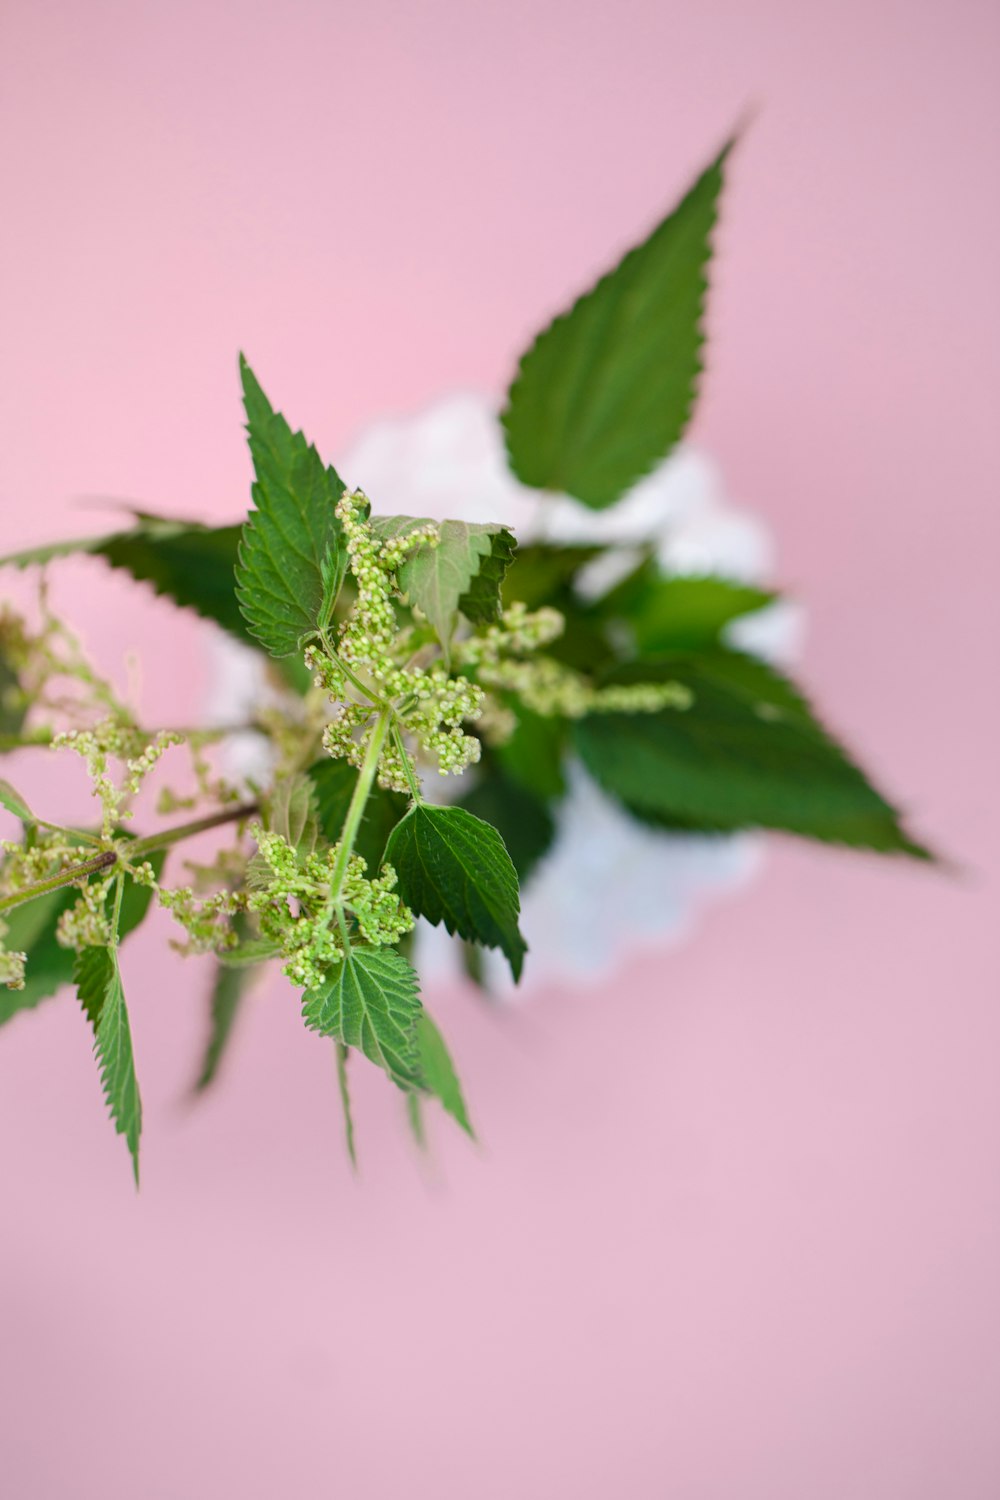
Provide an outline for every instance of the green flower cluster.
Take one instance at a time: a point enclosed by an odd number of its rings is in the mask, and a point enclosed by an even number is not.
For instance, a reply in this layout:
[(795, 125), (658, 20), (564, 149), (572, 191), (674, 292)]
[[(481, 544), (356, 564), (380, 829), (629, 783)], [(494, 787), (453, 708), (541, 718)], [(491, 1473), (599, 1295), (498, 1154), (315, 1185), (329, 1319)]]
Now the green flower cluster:
[[(504, 613), (500, 622), (458, 644), (455, 656), (461, 665), (475, 673), (478, 682), (495, 691), (514, 694), (526, 708), (539, 715), (572, 718), (603, 712), (652, 713), (666, 707), (687, 709), (693, 700), (689, 688), (676, 682), (597, 686), (587, 677), (551, 657), (535, 654), (560, 636), (564, 622), (560, 612), (547, 607), (531, 612), (521, 603), (513, 603)], [(501, 713), (493, 723), (514, 722)]]
[(373, 946), (393, 944), (414, 927), (414, 916), (395, 893), (396, 873), (386, 864), (377, 878), (367, 879), (364, 859), (352, 854), (339, 874), (340, 844), (312, 853), (300, 853), (282, 836), (254, 824), (250, 831), (260, 851), (249, 872), (250, 884), (256, 887), (247, 898), (247, 909), (257, 917), (262, 937), (280, 951), (285, 975), (297, 985), (308, 988), (320, 982), (328, 969), (340, 963), (354, 933)]

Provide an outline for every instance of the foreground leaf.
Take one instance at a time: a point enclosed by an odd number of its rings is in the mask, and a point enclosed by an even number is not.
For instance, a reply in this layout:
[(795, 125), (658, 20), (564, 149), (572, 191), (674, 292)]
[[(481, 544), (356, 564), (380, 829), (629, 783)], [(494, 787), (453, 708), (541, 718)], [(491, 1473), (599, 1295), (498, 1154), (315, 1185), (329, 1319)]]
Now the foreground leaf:
[(417, 1025), (418, 1054), (425, 1088), (439, 1100), (446, 1111), (471, 1138), (475, 1137), (468, 1115), (459, 1080), (446, 1045), (440, 1031), (427, 1011), (422, 1010)]
[(75, 956), (74, 975), (81, 1004), (94, 1030), (95, 1045), (105, 1097), (116, 1131), (124, 1135), (131, 1155), (136, 1184), (139, 1180), (138, 1154), (141, 1129), (141, 1104), (135, 1072), (131, 1036), (116, 949), (90, 946)]
[[(594, 715), (574, 725), (574, 741), (582, 761), (600, 785), (638, 815), (728, 829), (759, 827), (784, 830), (817, 839), (884, 851), (929, 857), (903, 830), (898, 814), (820, 724), (796, 688), (772, 668), (755, 658), (719, 649), (700, 656), (663, 659), (657, 668), (661, 676), (688, 686), (694, 700), (686, 711), (668, 709), (657, 713)], [(649, 680), (652, 664), (638, 664), (619, 679)]]
[(458, 805), (480, 820), (496, 828), (514, 866), (519, 881), (522, 885), (555, 841), (556, 824), (548, 803), (535, 792), (505, 775), (494, 765), (477, 767), (475, 783), (459, 799)]
[(546, 328), (523, 357), (502, 418), (511, 468), (524, 484), (570, 494), (596, 510), (609, 506), (670, 451), (682, 434), (693, 410), (700, 359), (707, 262), (728, 145), (698, 180), (674, 212), (566, 312)]
[(288, 656), (298, 651), (300, 641), (328, 617), (346, 570), (347, 554), (335, 507), (345, 488), (334, 468), (326, 466), (301, 432), (293, 432), (282, 415), (274, 412), (245, 359), (240, 360), (249, 443), (255, 471), (252, 493), (255, 507), (243, 528), (236, 571), (236, 596), (252, 636), (275, 657)]
[(303, 1017), (309, 1028), (361, 1050), (403, 1089), (418, 1088), (421, 1080), (416, 1030), (421, 1007), (415, 970), (401, 955), (390, 948), (358, 947), (350, 948), (341, 963), (331, 969), (321, 985), (303, 993)]
[[(42, 1001), (54, 995), (62, 986), (73, 982), (74, 953), (58, 944), (55, 933), (59, 917), (76, 902), (80, 891), (74, 886), (68, 886), (39, 897), (5, 914), (7, 930), (4, 941), (9, 950), (28, 953), (24, 989), (17, 991), (0, 987), (0, 1026), (20, 1012), (33, 1009)], [(153, 891), (126, 878), (120, 917), (119, 932), (123, 939), (140, 924), (149, 910)], [(158, 877), (162, 869), (165, 855), (161, 852), (148, 857)]]
[(393, 831), (386, 848), (386, 860), (397, 872), (399, 893), (408, 907), (434, 924), (443, 923), (449, 932), (504, 952), (516, 981), (520, 976), (526, 945), (518, 927), (519, 905), (517, 873), (498, 830), (461, 807), (439, 807), (421, 803), (414, 807)]

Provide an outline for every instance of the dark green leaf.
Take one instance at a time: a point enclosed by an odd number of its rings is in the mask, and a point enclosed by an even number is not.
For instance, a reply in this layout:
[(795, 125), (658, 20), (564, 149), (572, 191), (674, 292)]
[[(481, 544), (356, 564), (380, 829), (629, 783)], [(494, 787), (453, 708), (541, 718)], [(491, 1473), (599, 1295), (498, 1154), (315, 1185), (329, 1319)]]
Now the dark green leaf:
[[(688, 710), (666, 709), (656, 713), (594, 715), (574, 725), (575, 745), (595, 780), (637, 814), (707, 824), (715, 829), (753, 827), (782, 829), (808, 837), (862, 847), (928, 856), (903, 831), (898, 815), (822, 727), (796, 688), (763, 662), (736, 652), (717, 650), (699, 656), (662, 658), (655, 669), (659, 679), (677, 681), (690, 689), (693, 701)], [(617, 680), (649, 680), (654, 665), (638, 663)]]
[(417, 1038), (420, 1067), (427, 1090), (439, 1099), (444, 1108), (470, 1137), (475, 1138), (462, 1093), (461, 1086), (442, 1035), (427, 1011), (422, 1010), (417, 1025)]
[(252, 636), (276, 658), (295, 654), (303, 638), (328, 619), (347, 566), (346, 548), (335, 508), (345, 488), (334, 468), (324, 466), (318, 454), (299, 431), (293, 433), (282, 414), (274, 412), (245, 359), (240, 358), (249, 443), (256, 476), (252, 491), (255, 506), (243, 528), (236, 571), (236, 595)]
[(417, 1021), (421, 1008), (416, 973), (405, 959), (391, 948), (358, 947), (350, 948), (342, 961), (328, 971), (322, 984), (303, 993), (303, 1016), (307, 1026), (319, 1033), (360, 1049), (403, 1089), (418, 1088), (421, 1082), (416, 1032)]
[(234, 589), (233, 576), (241, 528), (237, 525), (209, 527), (193, 521), (175, 520), (143, 513), (133, 528), (101, 537), (59, 543), (18, 553), (0, 560), (0, 565), (29, 566), (76, 554), (96, 555), (142, 582), (149, 582), (156, 592), (218, 624), (242, 641), (249, 640), (247, 628), (239, 609)]
[(21, 690), (18, 676), (8, 660), (2, 649), (0, 649), (0, 736), (17, 736), (22, 728), (26, 712), (26, 702)]
[(250, 925), (248, 917), (241, 912), (233, 918), (233, 929), (242, 941), (240, 948), (228, 951), (227, 958), (237, 953), (244, 955), (241, 962), (229, 963), (216, 962), (212, 987), (209, 998), (208, 1033), (198, 1075), (193, 1086), (193, 1092), (202, 1093), (214, 1082), (232, 1039), (236, 1022), (251, 984), (258, 971), (258, 963), (244, 956), (255, 940), (249, 937)]
[[(321, 832), (329, 844), (337, 843), (340, 839), (346, 814), (357, 783), (358, 770), (345, 761), (327, 757), (313, 764), (307, 773), (314, 785)], [(354, 851), (364, 859), (370, 877), (376, 873), (382, 861), (387, 840), (392, 829), (406, 813), (409, 804), (406, 797), (375, 786), (368, 799)]]
[(533, 543), (526, 546), (519, 546), (503, 584), (503, 598), (508, 602), (520, 601), (533, 610), (547, 604), (559, 603), (560, 596), (569, 589), (582, 569), (602, 553), (600, 546), (563, 546), (541, 543)]
[(117, 1132), (124, 1135), (131, 1155), (136, 1184), (139, 1180), (138, 1153), (141, 1128), (141, 1105), (135, 1072), (131, 1037), (116, 949), (90, 946), (76, 955), (73, 972), (80, 1002), (94, 1030), (95, 1045), (106, 1102)]
[(595, 510), (609, 506), (670, 451), (684, 431), (694, 406), (701, 351), (707, 263), (728, 146), (701, 176), (677, 208), (648, 237), (540, 335), (522, 359), (503, 417), (511, 468), (525, 484), (573, 495)]
[(506, 777), (494, 766), (484, 765), (477, 770), (475, 783), (461, 797), (458, 804), (474, 816), (498, 830), (522, 884), (552, 845), (556, 831), (554, 818), (545, 800), (534, 792)]
[(670, 576), (663, 574), (655, 563), (646, 563), (594, 607), (601, 617), (617, 619), (626, 625), (639, 653), (649, 655), (678, 650), (697, 650), (718, 644), (721, 633), (731, 621), (758, 610), (773, 602), (777, 597), (774, 591), (713, 576)]
[[(4, 941), (8, 950), (25, 952), (28, 956), (24, 989), (17, 991), (0, 987), (0, 1026), (18, 1013), (35, 1008), (41, 1001), (54, 995), (59, 988), (73, 981), (73, 952), (57, 944), (55, 930), (59, 917), (76, 902), (80, 892), (75, 886), (68, 886), (39, 897), (5, 914), (7, 929)], [(147, 914), (153, 893), (149, 888), (126, 878), (121, 910), (119, 931), (122, 938), (138, 926)], [(158, 876), (163, 866), (164, 854), (158, 853), (148, 858)]]
[(513, 533), (503, 528), (490, 533), (491, 549), (484, 556), (467, 590), (460, 598), (458, 604), (459, 612), (474, 624), (489, 624), (500, 618), (503, 582), (516, 551), (516, 544)]
[(386, 860), (396, 871), (400, 896), (411, 909), (434, 924), (443, 922), (448, 931), (490, 947), (500, 948), (508, 959), (515, 979), (519, 979), (526, 947), (518, 927), (519, 903), (517, 873), (497, 829), (460, 807), (438, 807), (422, 803), (414, 806), (392, 832), (386, 848)]
[(493, 754), (506, 776), (545, 800), (558, 800), (565, 792), (564, 760), (567, 741), (567, 723), (564, 719), (537, 714), (516, 704), (517, 725), (510, 737), (494, 749)]

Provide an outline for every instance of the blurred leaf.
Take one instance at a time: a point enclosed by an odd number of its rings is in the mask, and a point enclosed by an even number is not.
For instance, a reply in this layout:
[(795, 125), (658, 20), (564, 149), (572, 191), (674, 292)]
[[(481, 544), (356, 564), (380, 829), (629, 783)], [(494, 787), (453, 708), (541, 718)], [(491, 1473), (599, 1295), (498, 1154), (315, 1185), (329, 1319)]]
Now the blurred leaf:
[(694, 406), (700, 359), (707, 262), (728, 145), (651, 235), (543, 331), (523, 357), (502, 417), (511, 469), (524, 484), (569, 494), (596, 510), (611, 505), (670, 451), (685, 429)]
[(902, 829), (898, 815), (816, 719), (797, 689), (776, 671), (755, 658), (720, 649), (699, 655), (662, 658), (658, 664), (638, 663), (615, 676), (620, 681), (669, 680), (688, 686), (693, 702), (687, 710), (667, 709), (654, 713), (593, 715), (573, 725), (573, 739), (583, 762), (600, 785), (636, 813), (726, 828), (761, 827), (783, 830), (826, 841), (929, 857)]

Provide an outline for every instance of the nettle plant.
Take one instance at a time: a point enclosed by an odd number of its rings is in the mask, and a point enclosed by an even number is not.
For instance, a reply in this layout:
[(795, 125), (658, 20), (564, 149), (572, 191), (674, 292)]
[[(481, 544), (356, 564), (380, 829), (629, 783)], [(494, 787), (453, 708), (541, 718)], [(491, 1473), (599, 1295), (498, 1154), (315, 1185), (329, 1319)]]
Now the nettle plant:
[[(347, 1059), (360, 1050), (404, 1092), (419, 1137), (422, 1102), (431, 1095), (468, 1131), (467, 1109), (443, 1037), (422, 1002), (409, 948), (416, 918), (442, 925), (462, 943), (472, 976), (479, 947), (500, 949), (517, 979), (527, 950), (519, 929), (519, 886), (550, 846), (571, 757), (637, 820), (669, 833), (767, 828), (866, 849), (925, 857), (890, 805), (819, 722), (796, 686), (767, 663), (725, 644), (728, 623), (771, 602), (776, 594), (719, 577), (668, 577), (649, 548), (532, 544), (519, 549), (508, 527), (378, 513), (393, 498), (351, 489), (269, 402), (245, 359), (240, 364), (254, 482), (247, 521), (218, 528), (139, 513), (127, 531), (8, 556), (6, 564), (24, 569), (82, 551), (101, 558), (273, 659), (276, 687), (248, 725), (192, 731), (145, 727), (93, 667), (48, 602), (44, 570), (32, 620), (5, 605), (0, 616), (0, 748), (44, 747), (84, 759), (99, 811), (65, 827), (40, 816), (6, 780), (0, 798), (22, 832), (0, 844), (0, 1022), (73, 985), (91, 1027), (108, 1109), (137, 1169), (142, 1113), (118, 951), (156, 902), (174, 916), (184, 953), (213, 955), (209, 1034), (195, 1088), (214, 1079), (250, 978), (273, 962), (298, 992), (305, 1025), (334, 1043), (352, 1157)], [(652, 234), (539, 335), (522, 359), (502, 416), (511, 471), (524, 485), (573, 497), (596, 511), (614, 505), (682, 436), (694, 407), (711, 236), (726, 157), (724, 150)], [(261, 780), (238, 776), (225, 752), (228, 733), (261, 735), (270, 772)], [(182, 753), (187, 757), (145, 817), (167, 820), (137, 835), (130, 826), (137, 794)], [(214, 858), (171, 871), (176, 846), (211, 829), (221, 831)], [(462, 776), (457, 796), (430, 801), (424, 787)], [(595, 563), (616, 581), (594, 593)]]

